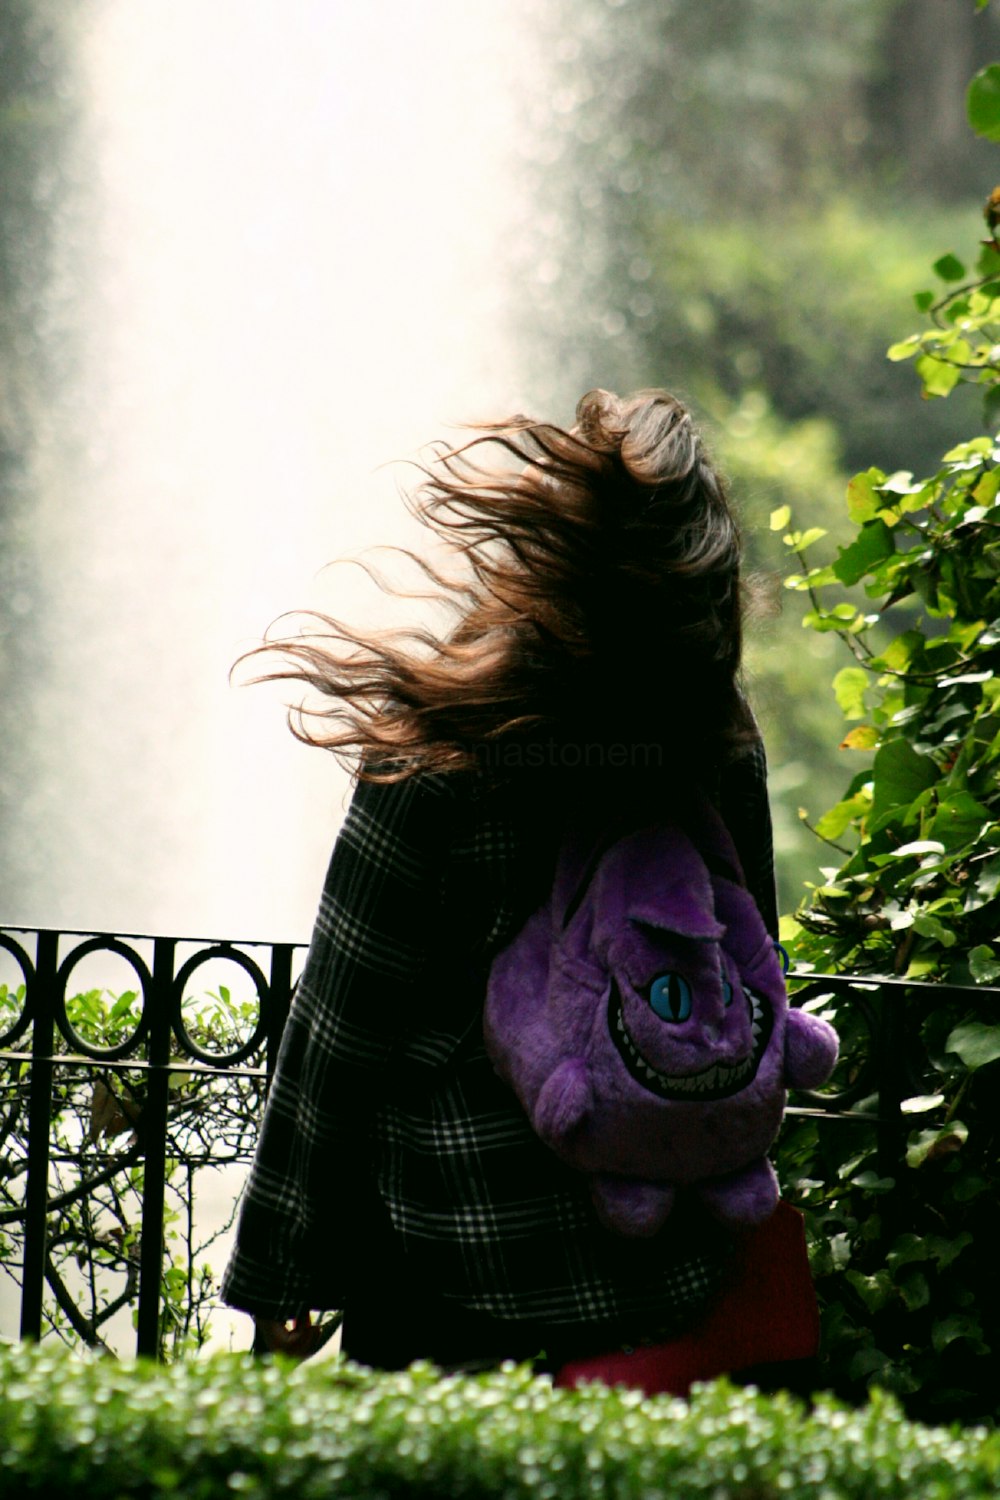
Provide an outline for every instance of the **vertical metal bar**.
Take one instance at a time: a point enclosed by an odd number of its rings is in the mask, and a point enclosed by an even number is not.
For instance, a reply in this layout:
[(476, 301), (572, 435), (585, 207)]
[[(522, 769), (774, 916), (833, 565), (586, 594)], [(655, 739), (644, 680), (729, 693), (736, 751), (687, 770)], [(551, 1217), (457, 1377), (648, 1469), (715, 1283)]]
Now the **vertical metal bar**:
[(171, 1010), (175, 939), (156, 938), (154, 948), (151, 992), (147, 999), (150, 1010), (148, 1037), (149, 1083), (141, 1120), (144, 1166), (140, 1237), (139, 1294), (137, 1320), (137, 1355), (155, 1358), (159, 1352), (160, 1306), (163, 1252), (167, 1130), (171, 1041)]
[(39, 932), (36, 971), (34, 979), (34, 1011), (28, 1119), (28, 1163), (25, 1202), (25, 1230), (22, 1281), (20, 1337), (37, 1341), (41, 1336), (43, 1299), (47, 1250), (47, 1220), (54, 1030), (55, 994), (58, 965), (58, 933)]
[[(292, 966), (295, 944), (274, 944), (271, 949), (271, 962), (269, 980), (269, 1009), (267, 1019), (266, 1044), (266, 1070), (268, 1091), (274, 1075), (278, 1053), (292, 999)], [(268, 1352), (259, 1328), (255, 1328), (251, 1351), (260, 1358)]]
[(292, 990), (291, 976), (294, 944), (274, 944), (271, 951), (271, 968), (269, 980), (270, 995), (267, 1034), (266, 1066), (268, 1085), (273, 1075), (281, 1040), (290, 1006)]
[(881, 1224), (882, 1239), (892, 1239), (903, 1217), (904, 1207), (902, 1199), (906, 1189), (905, 1174), (905, 1131), (901, 1106), (904, 1095), (905, 1068), (904, 1053), (904, 1017), (905, 993), (894, 986), (882, 986), (879, 992), (879, 1014), (877, 1068), (879, 1097), (876, 1163), (880, 1177), (895, 1179), (895, 1189), (882, 1199)]

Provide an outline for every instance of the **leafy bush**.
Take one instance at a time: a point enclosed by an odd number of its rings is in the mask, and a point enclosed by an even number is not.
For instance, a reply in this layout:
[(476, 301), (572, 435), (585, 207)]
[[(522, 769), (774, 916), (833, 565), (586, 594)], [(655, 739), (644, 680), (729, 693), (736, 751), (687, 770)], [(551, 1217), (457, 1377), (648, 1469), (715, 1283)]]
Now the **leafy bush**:
[(767, 1398), (719, 1383), (696, 1390), (690, 1403), (596, 1386), (566, 1393), (514, 1366), (476, 1377), (446, 1376), (424, 1364), (400, 1374), (378, 1375), (347, 1364), (291, 1368), (227, 1355), (163, 1367), (66, 1356), (27, 1346), (0, 1354), (0, 1494), (114, 1499), (182, 1495), (188, 1500), (293, 1495), (303, 1500), (342, 1496), (363, 1500), (403, 1495), (561, 1499), (589, 1496), (742, 1500), (892, 1496), (944, 1500), (994, 1495), (1000, 1463), (1000, 1435), (921, 1427), (906, 1420), (895, 1401), (878, 1393), (858, 1412), (822, 1397), (809, 1413), (790, 1397)]
[[(1000, 344), (1000, 244), (992, 237), (1000, 217), (1000, 189), (987, 203), (988, 236), (970, 269), (949, 252), (934, 267), (938, 288), (916, 294), (933, 326), (891, 347), (891, 360), (914, 359), (925, 399), (936, 401), (965, 385), (984, 396), (983, 429), (951, 448), (928, 478), (871, 467), (851, 480), (846, 503), (855, 534), (828, 564), (808, 562), (823, 530), (796, 530), (786, 509), (773, 518), (801, 567), (787, 582), (810, 599), (805, 624), (841, 638), (852, 657), (833, 682), (848, 727), (841, 746), (864, 763), (815, 830), (841, 856), (784, 931), (799, 970), (881, 975), (912, 982), (884, 1002), (898, 1034), (895, 1062), (909, 1081), (911, 1126), (902, 1179), (882, 1176), (873, 1151), (848, 1128), (838, 1137), (803, 1123), (789, 1127), (782, 1144), (782, 1171), (791, 1193), (809, 1213), (831, 1375), (839, 1387), (856, 1395), (872, 1378), (904, 1395), (913, 1413), (995, 1414), (1000, 1397), (997, 1340), (1000, 1306), (993, 1251), (1000, 1237), (1000, 1107), (996, 1085), (1000, 1043), (996, 993), (981, 988), (1000, 981), (1000, 615)], [(977, 83), (969, 98), (1000, 129), (1000, 93)], [(856, 1022), (849, 1003), (831, 1001), (829, 1011), (849, 1040)]]

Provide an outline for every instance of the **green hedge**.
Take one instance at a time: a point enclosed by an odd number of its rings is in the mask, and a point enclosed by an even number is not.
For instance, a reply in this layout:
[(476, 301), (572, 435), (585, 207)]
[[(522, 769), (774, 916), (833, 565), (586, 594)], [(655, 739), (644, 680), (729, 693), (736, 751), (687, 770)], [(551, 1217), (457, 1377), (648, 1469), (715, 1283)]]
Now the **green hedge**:
[(477, 1377), (445, 1377), (428, 1365), (414, 1365), (407, 1373), (379, 1376), (350, 1365), (289, 1366), (228, 1355), (162, 1367), (70, 1355), (62, 1348), (26, 1346), (0, 1352), (0, 1495), (118, 1500), (122, 1497), (183, 1496), (185, 1500), (289, 1495), (304, 1500), (330, 1496), (369, 1500), (384, 1496), (499, 1497), (563, 1500), (567, 1497), (703, 1497), (707, 1500), (838, 1500), (842, 1497), (900, 1496), (909, 1500), (996, 1495), (1000, 1484), (1000, 1432), (924, 1427), (906, 1420), (893, 1398), (878, 1394), (859, 1411), (822, 1396), (809, 1413), (790, 1396), (766, 1397), (720, 1383), (698, 1389), (690, 1403), (593, 1386), (582, 1392), (555, 1391), (547, 1380), (513, 1367)]

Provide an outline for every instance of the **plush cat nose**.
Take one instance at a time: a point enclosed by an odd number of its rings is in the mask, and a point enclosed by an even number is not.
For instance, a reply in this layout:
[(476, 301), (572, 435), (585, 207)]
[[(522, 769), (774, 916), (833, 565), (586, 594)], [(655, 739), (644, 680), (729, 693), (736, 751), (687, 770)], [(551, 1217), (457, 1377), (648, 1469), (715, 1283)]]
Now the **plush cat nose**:
[(713, 1044), (717, 1042), (721, 1035), (721, 1030), (718, 1025), (711, 1023), (705, 1023), (702, 1027), (703, 1035), (706, 1041)]

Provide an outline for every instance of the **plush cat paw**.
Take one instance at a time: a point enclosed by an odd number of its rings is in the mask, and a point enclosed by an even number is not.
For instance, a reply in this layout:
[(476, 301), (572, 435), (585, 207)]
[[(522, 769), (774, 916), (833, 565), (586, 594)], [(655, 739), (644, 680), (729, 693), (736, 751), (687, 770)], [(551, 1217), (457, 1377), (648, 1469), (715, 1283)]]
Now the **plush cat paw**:
[(794, 1088), (815, 1088), (825, 1082), (832, 1072), (837, 1059), (839, 1042), (836, 1031), (827, 1022), (802, 1010), (791, 1008), (787, 1013), (785, 1039), (785, 1076), (788, 1086)]
[(612, 1176), (596, 1176), (592, 1182), (592, 1196), (598, 1215), (606, 1226), (623, 1235), (645, 1238), (656, 1234), (668, 1217), (675, 1199), (674, 1185)]
[(547, 1078), (538, 1095), (533, 1112), (533, 1124), (538, 1135), (553, 1149), (563, 1146), (592, 1109), (593, 1101), (589, 1069), (582, 1057), (570, 1057), (561, 1062)]
[(779, 1195), (777, 1179), (771, 1163), (764, 1157), (745, 1168), (722, 1178), (713, 1179), (699, 1184), (697, 1189), (699, 1196), (711, 1214), (722, 1223), (732, 1227), (757, 1225), (769, 1218), (777, 1206)]

